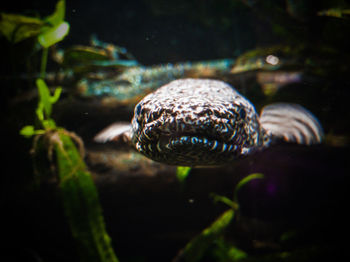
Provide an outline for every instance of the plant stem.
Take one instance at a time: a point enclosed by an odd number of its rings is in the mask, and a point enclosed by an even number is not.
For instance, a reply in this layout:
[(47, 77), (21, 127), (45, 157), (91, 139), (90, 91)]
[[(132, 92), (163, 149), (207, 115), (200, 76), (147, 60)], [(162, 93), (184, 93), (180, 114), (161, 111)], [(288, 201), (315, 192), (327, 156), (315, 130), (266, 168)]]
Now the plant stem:
[(47, 60), (48, 56), (48, 48), (43, 48), (42, 55), (41, 63), (40, 74), (41, 78), (44, 78), (46, 73)]

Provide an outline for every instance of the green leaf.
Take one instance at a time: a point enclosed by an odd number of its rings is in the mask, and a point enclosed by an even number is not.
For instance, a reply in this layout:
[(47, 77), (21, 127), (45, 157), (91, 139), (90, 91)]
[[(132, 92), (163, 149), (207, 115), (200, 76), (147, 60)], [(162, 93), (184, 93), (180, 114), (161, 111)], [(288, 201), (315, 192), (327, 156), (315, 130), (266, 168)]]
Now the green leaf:
[(209, 227), (205, 229), (198, 235), (191, 240), (182, 251), (179, 256), (180, 256), (179, 261), (189, 261), (193, 262), (200, 261), (204, 254), (207, 250), (214, 242), (217, 238), (221, 236), (224, 231), (232, 221), (234, 217), (234, 209), (229, 209), (213, 222)]
[(237, 262), (241, 260), (246, 259), (248, 255), (242, 250), (238, 248), (234, 245), (233, 244), (228, 242), (227, 242), (223, 237), (216, 240), (215, 243), (216, 244), (213, 251), (213, 254), (215, 258), (215, 261), (220, 262)]
[(46, 131), (41, 129), (35, 130), (34, 127), (35, 126), (30, 125), (23, 127), (20, 131), (20, 135), (25, 136), (27, 138), (29, 138), (33, 136), (34, 135), (38, 135), (46, 133), (44, 132)]
[(44, 121), (45, 116), (44, 115), (44, 108), (43, 104), (39, 101), (38, 105), (35, 111), (38, 119), (39, 119), (40, 122)]
[(191, 167), (178, 166), (177, 168), (176, 175), (179, 181), (182, 182), (186, 179), (189, 174), (191, 170)]
[(62, 87), (57, 87), (54, 92), (53, 96), (50, 97), (50, 101), (52, 105), (53, 104), (57, 102), (60, 97), (60, 96), (62, 92)]
[(47, 48), (61, 41), (68, 34), (69, 30), (69, 24), (66, 22), (62, 22), (57, 25), (53, 27), (46, 30), (39, 35), (38, 38), (39, 43), (45, 48)]
[(53, 96), (50, 95), (50, 92), (48, 87), (44, 81), (44, 80), (40, 79), (40, 78), (36, 80), (36, 84), (38, 89), (39, 95), (39, 102), (36, 111), (37, 116), (40, 121), (45, 129), (53, 129), (57, 126), (56, 125), (53, 119), (50, 118), (52, 111), (52, 105), (58, 100), (62, 90), (60, 87), (56, 89)]
[(37, 18), (29, 17), (21, 15), (1, 13), (0, 28), (0, 33), (4, 35), (11, 43), (16, 43), (31, 37), (38, 36), (38, 40), (41, 45), (45, 48), (49, 47), (56, 43), (60, 41), (68, 34), (69, 30), (69, 24), (64, 21), (65, 13), (65, 0), (60, 0), (56, 5), (54, 13), (43, 20)]
[(38, 118), (41, 120), (43, 120), (45, 116), (48, 117), (50, 117), (52, 109), (52, 104), (50, 100), (50, 94), (49, 89), (43, 79), (40, 78), (36, 80), (36, 84), (38, 89), (40, 99), (38, 108), (40, 117)]
[(112, 248), (111, 240), (107, 232), (101, 208), (98, 197), (98, 193), (91, 175), (87, 170), (86, 166), (81, 157), (80, 154), (71, 138), (62, 131), (59, 135), (59, 141), (55, 141), (55, 150), (57, 158), (58, 173), (60, 181), (60, 187), (64, 210), (69, 222), (73, 237), (75, 238), (79, 245), (79, 249), (81, 257), (81, 261), (92, 262), (119, 262)]
[(51, 119), (43, 120), (42, 123), (43, 127), (47, 130), (48, 129), (55, 129), (56, 127), (56, 125), (53, 119), (49, 118)]
[(11, 14), (1, 13), (0, 26), (0, 33), (6, 37), (9, 42), (16, 43), (26, 39), (39, 35), (44, 24), (44, 22), (39, 19), (31, 17), (23, 16), (24, 15)]
[(52, 26), (56, 26), (64, 22), (65, 14), (65, 0), (60, 0), (56, 5), (55, 12), (51, 15), (45, 18), (45, 22), (46, 22), (52, 25)]
[(252, 180), (256, 179), (260, 179), (264, 178), (264, 175), (260, 173), (255, 173), (250, 175), (249, 175), (244, 178), (236, 185), (234, 193), (234, 202), (238, 203), (238, 193), (239, 191), (242, 187), (243, 186)]
[(230, 199), (224, 196), (221, 196), (214, 193), (212, 193), (209, 195), (213, 198), (214, 202), (221, 202), (236, 210), (237, 206), (236, 203), (235, 203)]
[(30, 125), (26, 126), (24, 126), (20, 131), (20, 133), (22, 136), (29, 137), (33, 136), (35, 133), (35, 131), (34, 126)]
[[(50, 92), (48, 87), (45, 82), (45, 81), (40, 78), (36, 80), (36, 84), (38, 89), (40, 99), (39, 101), (39, 105), (38, 107), (39, 111), (45, 111), (43, 112), (45, 113), (39, 112), (39, 114), (47, 117), (48, 118), (50, 117), (52, 110), (52, 105), (57, 102), (59, 98), (62, 91), (61, 87), (56, 88), (52, 97), (50, 94)], [(42, 118), (44, 117), (39, 117), (40, 120), (44, 119)]]

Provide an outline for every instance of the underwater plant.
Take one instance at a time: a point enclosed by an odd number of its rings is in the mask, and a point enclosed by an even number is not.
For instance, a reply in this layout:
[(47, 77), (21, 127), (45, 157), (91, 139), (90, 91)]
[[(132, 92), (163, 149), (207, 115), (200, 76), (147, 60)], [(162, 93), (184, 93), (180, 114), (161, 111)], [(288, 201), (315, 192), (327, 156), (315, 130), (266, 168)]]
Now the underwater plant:
[(65, 16), (65, 0), (61, 0), (56, 3), (56, 8), (53, 14), (43, 19), (14, 14), (1, 13), (0, 29), (0, 33), (4, 35), (11, 43), (15, 44), (27, 39), (36, 37), (38, 43), (42, 49), (42, 55), (40, 73), (42, 78), (45, 77), (48, 53), (48, 48), (62, 40), (68, 35), (70, 26), (69, 23), (64, 20)]
[[(208, 227), (203, 230), (200, 234), (196, 236), (180, 251), (178, 255), (174, 261), (189, 261), (193, 262), (200, 261), (209, 247), (214, 243), (218, 243), (219, 241), (223, 241), (222, 238), (228, 226), (232, 223), (236, 213), (239, 212), (238, 192), (244, 185), (251, 181), (255, 179), (261, 179), (265, 176), (259, 173), (254, 173), (243, 178), (236, 186), (234, 190), (234, 195), (232, 200), (226, 197), (213, 194), (212, 195), (215, 202), (222, 202), (231, 208), (223, 213)], [(240, 250), (241, 249), (231, 247), (229, 252), (220, 252), (220, 254), (224, 253), (229, 257), (225, 258), (230, 260), (227, 261), (237, 261), (238, 259), (242, 259), (247, 256), (244, 251)], [(225, 242), (221, 242), (222, 245)]]
[[(75, 134), (57, 126), (51, 116), (53, 104), (57, 102), (63, 88), (56, 88), (52, 96), (48, 87), (42, 78), (37, 78), (36, 83), (39, 95), (39, 100), (36, 112), (36, 116), (41, 127), (37, 128), (32, 125), (27, 125), (20, 130), (20, 134), (28, 138), (34, 137), (32, 150), (35, 158), (45, 150), (51, 165), (51, 169), (57, 172), (62, 203), (73, 235), (78, 245), (78, 250), (82, 261), (118, 262), (118, 260), (111, 245), (111, 240), (106, 231), (104, 220), (95, 185), (89, 172), (83, 160), (84, 152), (84, 146), (82, 140)], [(41, 77), (45, 77), (48, 48), (64, 39), (69, 30), (69, 24), (64, 20), (65, 10), (65, 0), (60, 0), (56, 6), (56, 11), (50, 16), (42, 20), (16, 15), (2, 14), (2, 20), (0, 25), (1, 31), (11, 42), (15, 43), (29, 37), (36, 36), (38, 42), (43, 48), (41, 63)]]
[[(47, 155), (53, 166), (57, 171), (60, 191), (64, 210), (69, 222), (73, 237), (77, 240), (79, 251), (82, 261), (112, 261), (117, 262), (118, 260), (111, 246), (111, 240), (106, 231), (101, 207), (99, 203), (97, 191), (91, 176), (83, 160), (84, 148), (82, 140), (75, 134), (57, 126), (51, 116), (52, 106), (58, 99), (62, 89), (56, 89), (55, 93), (51, 97), (48, 87), (42, 79), (37, 79), (36, 83), (40, 98), (36, 112), (37, 117), (39, 120), (43, 129), (35, 129), (33, 125), (26, 126), (19, 132), (24, 136), (29, 137), (34, 136), (34, 141), (33, 148), (34, 156), (43, 150), (47, 152)], [(76, 144), (80, 147), (78, 151)], [(54, 154), (56, 157), (55, 161), (53, 158)]]

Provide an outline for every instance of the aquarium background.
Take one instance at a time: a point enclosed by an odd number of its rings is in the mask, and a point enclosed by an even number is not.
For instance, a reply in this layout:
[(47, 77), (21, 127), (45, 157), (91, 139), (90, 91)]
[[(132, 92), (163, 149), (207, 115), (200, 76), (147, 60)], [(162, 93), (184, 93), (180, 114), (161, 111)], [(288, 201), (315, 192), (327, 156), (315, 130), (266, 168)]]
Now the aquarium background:
[[(156, 0), (122, 1), (66, 1), (66, 20), (70, 25), (69, 35), (56, 46), (64, 50), (77, 45), (89, 46), (92, 34), (102, 41), (123, 47), (143, 66), (225, 59), (232, 59), (241, 66), (237, 72), (210, 76), (230, 83), (252, 102), (258, 111), (266, 104), (281, 101), (301, 104), (315, 114), (324, 128), (325, 138), (323, 144), (309, 147), (290, 144), (281, 144), (226, 166), (210, 168), (193, 168), (183, 184), (176, 178), (176, 167), (154, 163), (133, 152), (124, 145), (96, 145), (92, 139), (102, 128), (115, 121), (130, 121), (135, 101), (106, 103), (103, 97), (87, 97), (76, 91), (73, 84), (60, 83), (65, 90), (54, 107), (52, 116), (58, 125), (77, 134), (84, 142), (86, 154), (85, 162), (91, 172), (98, 191), (107, 231), (112, 240), (112, 246), (120, 261), (181, 261), (181, 252), (189, 241), (199, 234), (229, 208), (225, 203), (213, 201), (212, 193), (231, 198), (238, 181), (250, 174), (261, 173), (265, 179), (252, 180), (239, 191), (240, 211), (225, 232), (210, 242), (202, 245), (205, 249), (199, 260), (193, 258), (185, 261), (318, 261), (321, 257), (331, 262), (346, 257), (348, 221), (349, 151), (349, 53), (350, 5), (345, 1), (245, 1), (232, 0), (214, 1), (160, 1)], [(2, 166), (1, 183), (2, 236), (5, 241), (0, 256), (9, 261), (79, 261), (80, 256), (63, 210), (55, 171), (45, 155), (35, 162), (31, 151), (33, 140), (21, 136), (19, 132), (23, 126), (39, 122), (35, 117), (38, 96), (35, 90), (35, 73), (39, 73), (41, 55), (30, 38), (14, 45), (1, 36), (0, 43), (2, 52), (0, 77), (1, 85)], [(46, 17), (55, 10), (56, 1), (11, 1), (1, 7), (1, 12)], [(280, 58), (281, 68), (272, 68), (267, 64), (260, 64), (269, 54)], [(304, 78), (285, 82), (281, 73), (302, 72)], [(46, 72), (57, 72), (62, 66), (49, 56)], [(41, 172), (41, 182), (37, 184), (34, 170), (39, 165)], [(137, 97), (145, 95), (142, 91)], [(58, 86), (54, 80), (52, 86)]]

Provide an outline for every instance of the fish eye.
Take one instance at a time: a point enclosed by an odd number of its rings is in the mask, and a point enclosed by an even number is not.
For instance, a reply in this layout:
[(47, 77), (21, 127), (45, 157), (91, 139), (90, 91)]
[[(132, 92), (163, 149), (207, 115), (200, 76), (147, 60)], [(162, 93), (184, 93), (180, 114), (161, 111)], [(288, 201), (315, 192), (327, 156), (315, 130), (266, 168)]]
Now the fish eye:
[(141, 112), (141, 106), (142, 105), (138, 104), (135, 109), (135, 115), (139, 115)]

